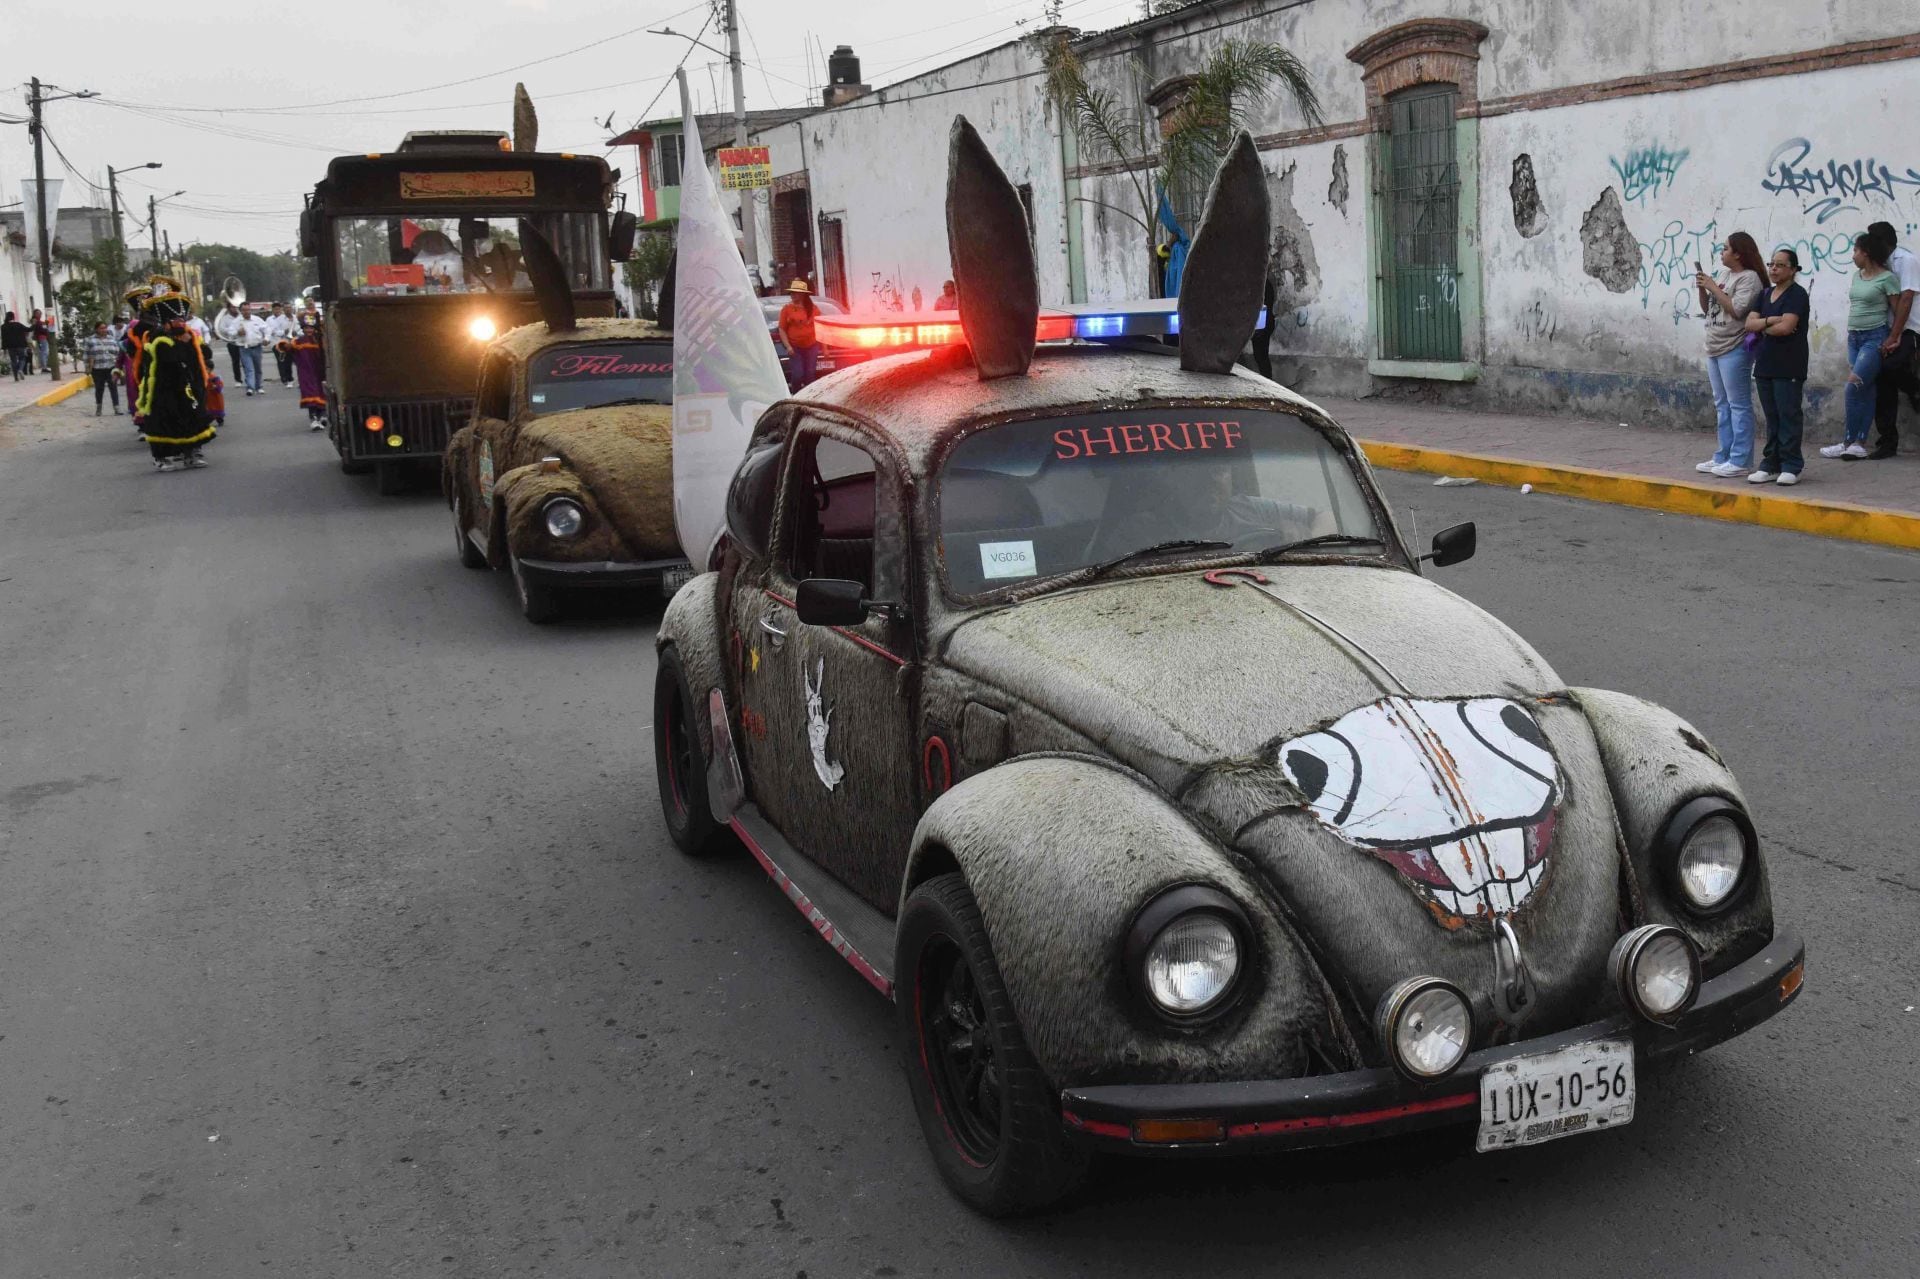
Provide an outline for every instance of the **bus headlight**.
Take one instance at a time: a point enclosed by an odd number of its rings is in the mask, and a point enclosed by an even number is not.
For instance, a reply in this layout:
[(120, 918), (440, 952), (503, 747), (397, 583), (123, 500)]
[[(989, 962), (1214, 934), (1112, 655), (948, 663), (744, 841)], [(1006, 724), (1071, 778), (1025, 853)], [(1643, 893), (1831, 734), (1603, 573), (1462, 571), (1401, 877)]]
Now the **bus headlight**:
[(490, 317), (482, 315), (474, 318), (468, 326), (468, 332), (473, 339), (480, 341), (489, 341), (495, 336), (497, 331), (495, 323)]

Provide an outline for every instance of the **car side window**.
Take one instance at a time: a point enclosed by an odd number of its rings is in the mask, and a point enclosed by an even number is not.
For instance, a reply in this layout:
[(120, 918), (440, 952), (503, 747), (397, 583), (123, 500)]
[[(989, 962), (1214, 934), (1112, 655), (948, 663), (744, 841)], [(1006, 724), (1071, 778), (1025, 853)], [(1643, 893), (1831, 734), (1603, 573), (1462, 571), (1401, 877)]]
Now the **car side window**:
[(798, 439), (788, 476), (786, 505), (791, 513), (787, 541), (787, 561), (793, 579), (832, 578), (859, 582), (872, 598), (897, 599), (898, 523), (887, 477), (865, 449), (810, 431)]
[(502, 357), (495, 355), (487, 358), (482, 366), (475, 412), (477, 416), (502, 420), (510, 419), (510, 395), (509, 362)]

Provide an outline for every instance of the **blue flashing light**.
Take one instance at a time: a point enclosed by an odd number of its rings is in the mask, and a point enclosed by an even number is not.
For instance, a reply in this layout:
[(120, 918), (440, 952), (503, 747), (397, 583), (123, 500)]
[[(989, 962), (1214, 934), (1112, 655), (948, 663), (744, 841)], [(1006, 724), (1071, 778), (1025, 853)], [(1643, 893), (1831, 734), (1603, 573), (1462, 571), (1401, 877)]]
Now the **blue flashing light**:
[[(1099, 304), (1074, 304), (1048, 313), (1054, 314), (1065, 313), (1073, 318), (1072, 336), (1081, 339), (1102, 339), (1129, 336), (1177, 336), (1181, 329), (1176, 299), (1151, 299)], [(1263, 327), (1267, 322), (1267, 311), (1262, 307), (1257, 324)]]

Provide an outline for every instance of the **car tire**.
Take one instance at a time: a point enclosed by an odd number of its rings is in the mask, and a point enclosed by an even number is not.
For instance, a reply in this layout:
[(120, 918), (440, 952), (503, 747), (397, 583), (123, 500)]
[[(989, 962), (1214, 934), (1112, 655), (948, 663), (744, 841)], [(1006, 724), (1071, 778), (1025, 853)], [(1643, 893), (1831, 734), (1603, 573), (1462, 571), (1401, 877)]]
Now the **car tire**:
[(657, 782), (663, 817), (673, 844), (690, 857), (708, 857), (721, 847), (720, 827), (711, 814), (695, 715), (696, 704), (675, 647), (669, 646), (661, 651), (657, 665), (653, 713), (653, 735)]
[(1086, 1173), (1087, 1155), (1068, 1142), (1053, 1090), (1027, 1046), (974, 899), (962, 875), (953, 872), (926, 881), (909, 896), (897, 927), (895, 1000), (903, 1021), (907, 1073), (915, 1107), (934, 1162), (949, 1187), (972, 1208), (988, 1216), (1007, 1216), (1042, 1208), (1073, 1192)]
[(562, 611), (558, 592), (554, 588), (538, 583), (531, 582), (526, 578), (519, 557), (509, 554), (510, 566), (521, 611), (527, 620), (536, 624), (547, 624), (558, 619)]
[(407, 464), (399, 462), (384, 462), (375, 464), (377, 492), (383, 496), (395, 496), (404, 493), (409, 486)]
[(457, 553), (462, 566), (471, 569), (484, 569), (488, 567), (487, 555), (474, 546), (468, 530), (464, 507), (464, 497), (456, 490), (451, 502)]

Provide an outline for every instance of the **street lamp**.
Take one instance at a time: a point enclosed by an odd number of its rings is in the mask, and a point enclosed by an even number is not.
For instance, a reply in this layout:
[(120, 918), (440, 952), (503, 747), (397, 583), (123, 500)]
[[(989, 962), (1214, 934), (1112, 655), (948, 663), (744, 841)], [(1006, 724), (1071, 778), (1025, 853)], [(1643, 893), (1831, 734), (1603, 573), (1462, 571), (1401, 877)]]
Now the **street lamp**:
[(118, 173), (149, 169), (158, 169), (164, 166), (159, 162), (149, 162), (144, 164), (117, 168), (109, 167), (110, 205), (115, 239), (120, 242), (124, 251), (125, 244), (120, 203), (118, 199), (116, 178)]

